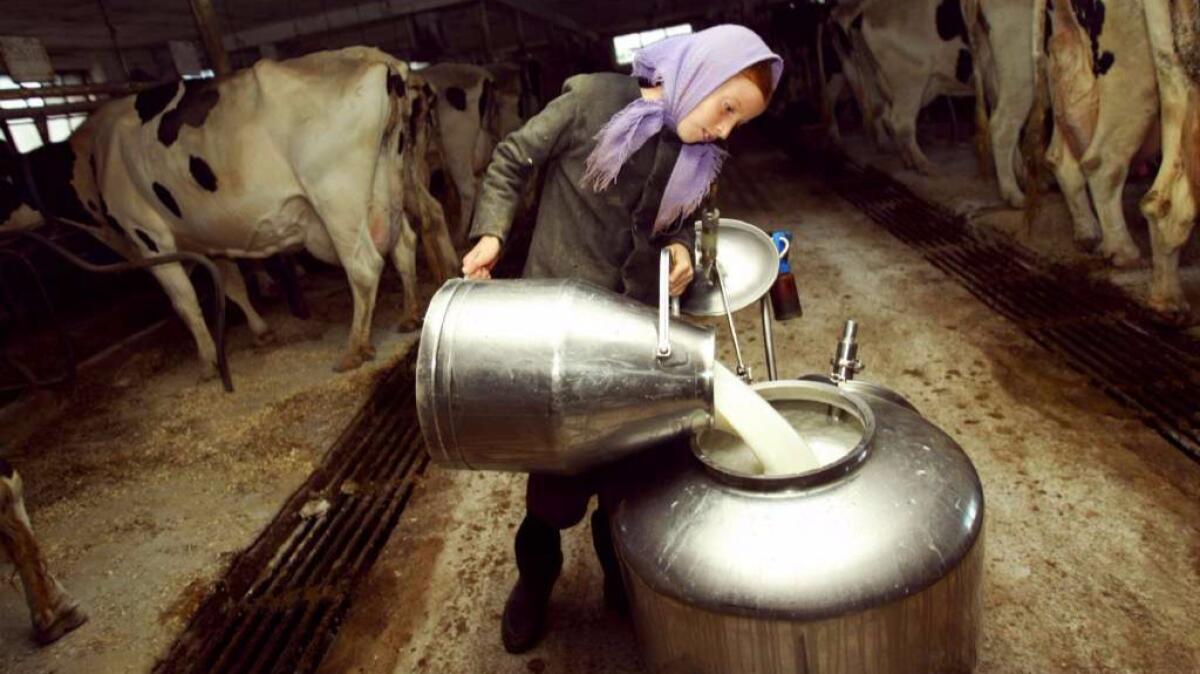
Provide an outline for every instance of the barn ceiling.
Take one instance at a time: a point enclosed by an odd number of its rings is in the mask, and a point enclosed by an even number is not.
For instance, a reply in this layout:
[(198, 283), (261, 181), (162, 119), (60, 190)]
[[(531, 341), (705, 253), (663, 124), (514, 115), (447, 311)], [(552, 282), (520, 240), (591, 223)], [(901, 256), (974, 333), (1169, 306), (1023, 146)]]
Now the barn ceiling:
[[(40, 37), (52, 55), (78, 51), (111, 49), (114, 41), (123, 48), (140, 48), (161, 45), (170, 40), (199, 40), (188, 0), (4, 0), (0, 15), (0, 34)], [(382, 24), (409, 24), (411, 14), (428, 23), (431, 16), (470, 14), (473, 19), (480, 15), (479, 2), (455, 0), (359, 0), (355, 3), (335, 0), (212, 0), (225, 41), (231, 50), (329, 34), (350, 29), (365, 31)], [(525, 27), (532, 31), (538, 27), (597, 34), (654, 26), (708, 13), (737, 12), (765, 4), (770, 0), (487, 0), (488, 22), (513, 23), (511, 16), (518, 7)], [(461, 19), (453, 25), (462, 29)]]

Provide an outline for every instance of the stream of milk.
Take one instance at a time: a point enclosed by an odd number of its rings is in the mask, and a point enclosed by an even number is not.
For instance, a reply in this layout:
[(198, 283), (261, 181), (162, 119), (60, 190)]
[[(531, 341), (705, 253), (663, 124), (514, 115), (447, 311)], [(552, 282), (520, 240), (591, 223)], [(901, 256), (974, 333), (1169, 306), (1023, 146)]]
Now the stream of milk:
[(714, 405), (716, 428), (739, 436), (756, 456), (768, 475), (795, 474), (815, 469), (823, 464), (809, 444), (778, 411), (733, 373), (718, 362), (714, 366)]

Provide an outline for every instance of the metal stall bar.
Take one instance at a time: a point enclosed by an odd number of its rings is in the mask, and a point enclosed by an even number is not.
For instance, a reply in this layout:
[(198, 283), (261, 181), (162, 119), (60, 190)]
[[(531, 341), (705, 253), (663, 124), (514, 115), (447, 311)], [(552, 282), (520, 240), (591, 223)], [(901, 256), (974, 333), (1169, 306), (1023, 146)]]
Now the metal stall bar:
[[(28, 231), (0, 232), (0, 243), (6, 238), (26, 238), (40, 243), (79, 267), (91, 272), (102, 273), (113, 273), (146, 268), (177, 262), (188, 261), (201, 265), (209, 274), (214, 284), (214, 320), (215, 324), (214, 337), (217, 353), (217, 366), (226, 392), (232, 392), (234, 388), (229, 370), (224, 346), (225, 324), (225, 296), (223, 282), (215, 264), (205, 256), (188, 252), (180, 252), (156, 256), (136, 261), (99, 265), (84, 260), (60, 245), (35, 232)], [(69, 223), (78, 226), (83, 226), (76, 223)]]
[[(40, 380), (31, 369), (14, 360), (6, 353), (0, 353), (6, 363), (24, 379), (26, 383), (18, 385), (0, 385), (0, 393), (5, 393), (23, 390), (29, 388), (36, 389), (73, 381), (77, 372), (77, 361), (70, 339), (58, 318), (48, 293), (37, 271), (29, 260), (17, 251), (0, 248), (0, 258), (6, 257), (14, 260), (26, 269), (33, 281), (37, 296), (41, 299), (65, 356), (66, 366), (63, 374)], [(14, 309), (14, 321), (17, 315)], [(4, 277), (0, 273), (0, 281)]]

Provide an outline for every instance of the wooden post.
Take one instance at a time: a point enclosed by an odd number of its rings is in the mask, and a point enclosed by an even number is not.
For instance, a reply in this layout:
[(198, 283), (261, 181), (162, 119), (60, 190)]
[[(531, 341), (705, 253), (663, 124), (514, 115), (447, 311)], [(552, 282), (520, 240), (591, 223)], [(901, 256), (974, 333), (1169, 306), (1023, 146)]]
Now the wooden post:
[(228, 75), (232, 71), (228, 54), (224, 47), (219, 29), (216, 22), (216, 15), (210, 0), (189, 0), (198, 31), (206, 48), (214, 73), (218, 76)]

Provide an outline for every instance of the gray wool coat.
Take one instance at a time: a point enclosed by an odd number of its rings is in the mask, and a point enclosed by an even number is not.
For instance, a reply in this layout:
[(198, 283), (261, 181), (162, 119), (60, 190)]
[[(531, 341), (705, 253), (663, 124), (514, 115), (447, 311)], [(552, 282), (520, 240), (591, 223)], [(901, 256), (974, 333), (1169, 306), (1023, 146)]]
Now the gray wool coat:
[(472, 240), (488, 234), (506, 239), (518, 205), (522, 188), (538, 166), (546, 172), (529, 254), (523, 274), (527, 278), (578, 278), (649, 303), (657, 302), (658, 250), (672, 242), (681, 242), (691, 254), (694, 239), (693, 216), (685, 217), (674, 229), (656, 236), (651, 234), (661, 198), (682, 144), (674, 132), (666, 128), (639, 148), (622, 167), (615, 183), (600, 193), (581, 185), (586, 159), (594, 147), (596, 134), (614, 114), (641, 95), (637, 79), (617, 73), (577, 75), (565, 81), (562, 94), (496, 147), (484, 178), (470, 233)]

